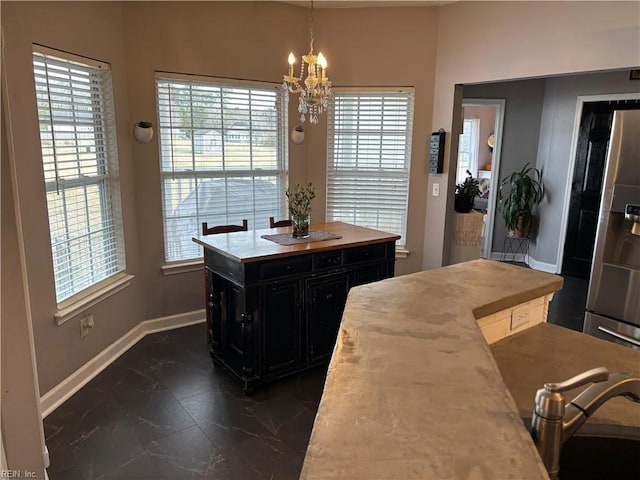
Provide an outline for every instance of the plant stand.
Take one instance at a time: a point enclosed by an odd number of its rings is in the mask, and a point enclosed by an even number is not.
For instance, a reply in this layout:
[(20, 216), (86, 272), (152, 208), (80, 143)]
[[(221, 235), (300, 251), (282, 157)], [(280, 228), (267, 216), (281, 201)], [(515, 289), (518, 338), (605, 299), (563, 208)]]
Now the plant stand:
[(524, 263), (528, 265), (529, 257), (529, 253), (530, 237), (516, 237), (505, 235), (501, 257), (500, 261), (505, 262), (511, 262)]

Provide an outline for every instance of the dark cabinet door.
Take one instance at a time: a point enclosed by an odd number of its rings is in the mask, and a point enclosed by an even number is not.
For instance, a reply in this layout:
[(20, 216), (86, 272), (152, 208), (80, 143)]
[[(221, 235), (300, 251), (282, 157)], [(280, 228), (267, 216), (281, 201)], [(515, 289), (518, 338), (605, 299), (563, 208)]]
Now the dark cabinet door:
[(385, 265), (380, 263), (374, 264), (363, 267), (355, 268), (351, 275), (351, 281), (350, 286), (353, 287), (377, 281), (384, 278), (384, 273)]
[(327, 361), (331, 356), (342, 317), (349, 287), (349, 272), (343, 272), (314, 278), (306, 280), (306, 313), (307, 347), (308, 365), (313, 365)]
[(260, 324), (263, 349), (261, 371), (262, 375), (269, 377), (294, 369), (300, 366), (302, 362), (301, 349), (301, 282), (297, 280), (267, 285), (261, 287), (262, 294), (261, 299), (262, 308), (260, 310), (262, 317)]
[(245, 381), (252, 378), (255, 374), (254, 359), (255, 302), (251, 301), (253, 289), (240, 286), (206, 269), (207, 295), (207, 323), (211, 339), (211, 354), (214, 364), (219, 365), (223, 364), (234, 372)]
[(221, 280), (220, 299), (220, 318), (221, 348), (225, 361), (234, 369), (244, 375), (246, 366), (250, 364), (250, 357), (252, 356), (251, 347), (250, 332), (251, 326), (250, 322), (251, 316), (245, 315), (245, 303), (244, 288), (234, 284), (225, 280)]

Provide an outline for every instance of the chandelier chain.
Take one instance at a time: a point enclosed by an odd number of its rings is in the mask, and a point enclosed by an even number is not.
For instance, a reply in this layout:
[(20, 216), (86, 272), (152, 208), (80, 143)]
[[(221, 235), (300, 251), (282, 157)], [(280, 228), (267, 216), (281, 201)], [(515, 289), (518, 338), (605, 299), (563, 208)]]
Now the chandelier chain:
[(313, 29), (314, 15), (314, 3), (315, 2), (311, 1), (311, 7), (309, 11), (309, 29), (310, 49), (310, 53), (313, 53), (314, 35)]

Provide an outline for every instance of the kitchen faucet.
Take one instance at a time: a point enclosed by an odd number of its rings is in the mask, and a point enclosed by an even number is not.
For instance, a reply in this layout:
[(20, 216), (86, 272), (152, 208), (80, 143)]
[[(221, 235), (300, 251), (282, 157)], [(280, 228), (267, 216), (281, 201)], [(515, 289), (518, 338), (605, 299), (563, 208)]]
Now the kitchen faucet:
[[(551, 480), (557, 479), (559, 468), (559, 462), (561, 449), (566, 440), (570, 438), (601, 405), (611, 398), (617, 396), (623, 396), (630, 400), (640, 403), (640, 378), (627, 373), (611, 373), (604, 367), (599, 367), (584, 372), (561, 383), (547, 383), (536, 393), (534, 410), (531, 423), (531, 435)], [(563, 392), (594, 382), (566, 406)]]

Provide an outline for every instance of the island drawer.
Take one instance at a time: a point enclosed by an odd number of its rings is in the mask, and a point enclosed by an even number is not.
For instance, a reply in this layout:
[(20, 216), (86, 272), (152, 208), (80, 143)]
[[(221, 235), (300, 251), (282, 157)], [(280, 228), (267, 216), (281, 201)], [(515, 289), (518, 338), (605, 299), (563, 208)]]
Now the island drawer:
[(375, 244), (371, 245), (367, 245), (359, 247), (350, 248), (345, 250), (345, 264), (350, 264), (374, 260), (383, 259), (385, 258), (386, 250), (386, 244)]
[(285, 259), (265, 262), (259, 265), (259, 279), (261, 280), (301, 275), (311, 271), (312, 259), (310, 255), (303, 255), (305, 256), (293, 257), (289, 257)]
[(342, 266), (343, 259), (342, 258), (342, 250), (337, 250), (335, 251), (325, 252), (316, 254), (313, 256), (314, 270), (320, 270), (339, 267)]
[(236, 283), (241, 284), (245, 282), (245, 270), (243, 265), (221, 255), (217, 255), (212, 251), (205, 249), (204, 256), (205, 254), (205, 268), (212, 272)]

